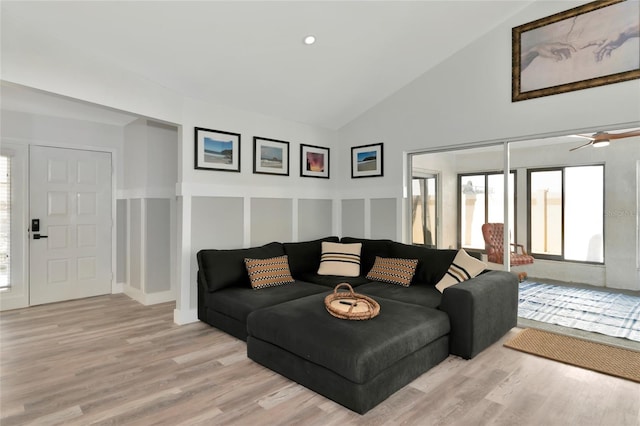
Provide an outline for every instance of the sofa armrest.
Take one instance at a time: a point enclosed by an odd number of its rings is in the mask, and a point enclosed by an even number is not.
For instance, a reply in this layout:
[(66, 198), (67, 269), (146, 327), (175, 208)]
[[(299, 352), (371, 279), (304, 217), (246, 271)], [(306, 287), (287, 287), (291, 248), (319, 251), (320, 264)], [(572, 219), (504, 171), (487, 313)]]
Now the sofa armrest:
[(517, 325), (518, 299), (518, 280), (516, 275), (505, 271), (489, 271), (474, 278), (452, 286), (445, 289), (439, 309), (443, 311), (449, 315), (451, 327), (450, 338), (450, 353), (467, 359), (471, 359), (483, 350), (498, 340), (512, 328)]

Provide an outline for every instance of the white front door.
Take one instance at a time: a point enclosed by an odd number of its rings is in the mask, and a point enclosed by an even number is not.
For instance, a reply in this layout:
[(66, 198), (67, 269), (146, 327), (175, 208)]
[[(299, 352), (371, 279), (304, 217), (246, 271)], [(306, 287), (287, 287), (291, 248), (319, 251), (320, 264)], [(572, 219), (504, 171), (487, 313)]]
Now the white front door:
[[(112, 182), (111, 153), (47, 147), (32, 146), (30, 152), (30, 280), (30, 305), (34, 305), (111, 293), (112, 274), (111, 270)], [(34, 225), (39, 226), (39, 231), (34, 230)]]

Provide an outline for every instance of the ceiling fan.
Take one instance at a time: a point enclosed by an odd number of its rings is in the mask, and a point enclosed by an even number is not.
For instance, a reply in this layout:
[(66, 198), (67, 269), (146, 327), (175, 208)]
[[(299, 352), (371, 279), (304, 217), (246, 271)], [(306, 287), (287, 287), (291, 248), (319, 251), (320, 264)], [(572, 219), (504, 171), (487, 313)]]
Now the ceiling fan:
[(624, 138), (636, 136), (640, 136), (640, 129), (619, 133), (608, 133), (603, 131), (597, 132), (592, 135), (573, 135), (575, 136), (584, 138), (589, 139), (589, 142), (579, 146), (570, 149), (570, 151), (574, 151), (590, 145), (594, 147), (601, 147), (608, 146), (611, 140), (619, 139)]

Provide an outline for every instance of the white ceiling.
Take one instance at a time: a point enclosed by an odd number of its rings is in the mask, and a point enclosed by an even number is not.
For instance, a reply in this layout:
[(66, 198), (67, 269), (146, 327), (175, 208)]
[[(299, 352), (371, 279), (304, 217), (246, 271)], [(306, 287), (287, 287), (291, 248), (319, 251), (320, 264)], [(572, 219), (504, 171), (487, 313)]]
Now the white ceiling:
[[(3, 37), (11, 37), (11, 28), (26, 29), (32, 36), (65, 44), (77, 54), (92, 57), (126, 70), (185, 95), (223, 105), (266, 114), (313, 125), (338, 129), (496, 26), (532, 1), (260, 1), (109, 1), (105, 2), (83, 1), (3, 1), (2, 10)], [(315, 34), (318, 42), (312, 46), (303, 45), (302, 40), (306, 34)], [(5, 91), (3, 86), (3, 108), (19, 105), (24, 109), (24, 102), (4, 99)]]

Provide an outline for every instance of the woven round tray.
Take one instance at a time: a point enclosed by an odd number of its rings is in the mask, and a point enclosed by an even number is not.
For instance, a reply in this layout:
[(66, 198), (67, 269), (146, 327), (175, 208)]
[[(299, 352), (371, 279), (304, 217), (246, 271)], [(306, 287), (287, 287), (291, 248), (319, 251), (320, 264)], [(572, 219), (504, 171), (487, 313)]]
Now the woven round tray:
[[(379, 303), (369, 297), (362, 294), (355, 293), (350, 285), (346, 283), (341, 283), (336, 286), (333, 293), (327, 296), (324, 301), (327, 311), (332, 315), (340, 319), (357, 320), (365, 320), (373, 318), (379, 314), (380, 308)], [(337, 291), (342, 287), (346, 287), (349, 291)]]

